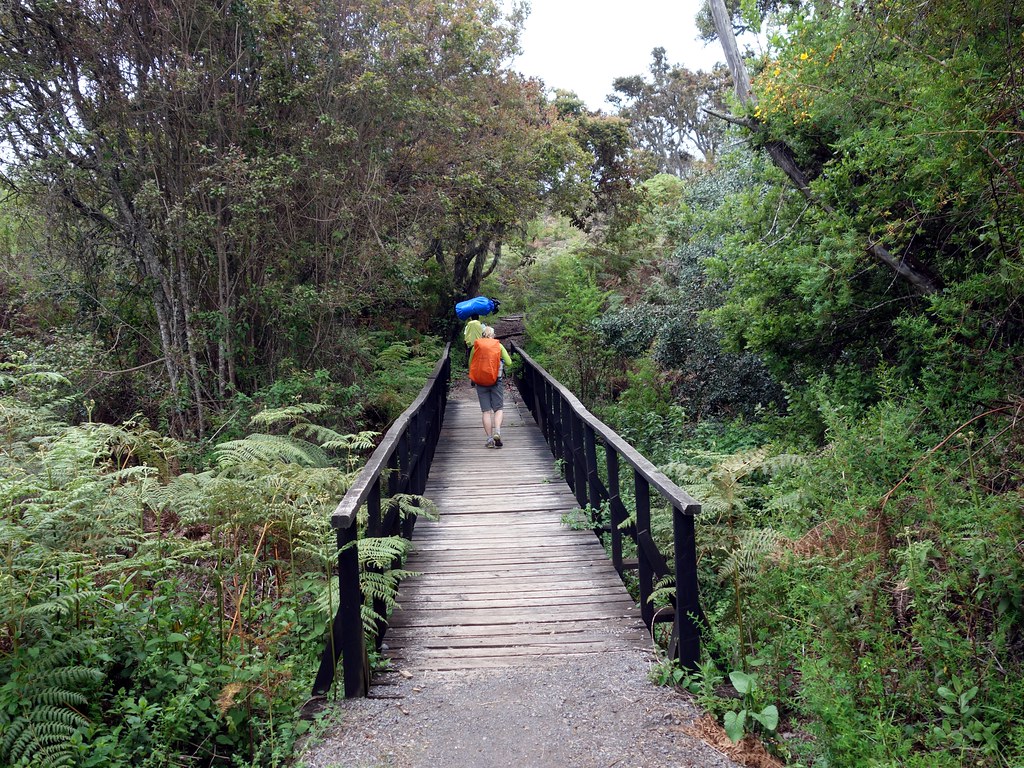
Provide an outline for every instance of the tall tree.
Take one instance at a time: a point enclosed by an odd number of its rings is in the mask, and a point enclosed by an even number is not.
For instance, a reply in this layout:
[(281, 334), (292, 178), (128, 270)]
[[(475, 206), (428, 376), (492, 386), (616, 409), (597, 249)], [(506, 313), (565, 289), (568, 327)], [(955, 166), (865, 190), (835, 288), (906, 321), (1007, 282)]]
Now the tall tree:
[(619, 115), (629, 120), (632, 132), (638, 145), (652, 154), (660, 172), (682, 175), (693, 163), (692, 150), (696, 149), (707, 163), (713, 163), (725, 134), (725, 128), (721, 121), (711, 116), (707, 110), (723, 111), (724, 96), (728, 89), (728, 70), (718, 66), (711, 72), (692, 72), (678, 65), (669, 66), (664, 48), (653, 49), (649, 80), (639, 75), (616, 78), (613, 84), (614, 92), (608, 100), (617, 107)]
[(560, 194), (553, 197), (551, 207), (568, 216), (575, 226), (588, 231), (598, 224), (610, 224), (612, 228), (624, 225), (635, 217), (638, 200), (636, 184), (653, 171), (645, 160), (637, 155), (627, 121), (620, 117), (589, 111), (582, 100), (572, 91), (558, 90), (554, 102), (558, 117), (571, 127), (571, 135), (583, 161), (572, 168), (577, 175), (574, 185), (572, 176), (564, 177)]
[(379, 0), (348, 0), (330, 7), (307, 1), (213, 3), (197, 0), (11, 0), (0, 9), (0, 129), (14, 166), (7, 178), (24, 193), (51, 200), (50, 216), (89, 222), (107, 260), (107, 291), (119, 291), (127, 274), (158, 339), (151, 354), (163, 363), (176, 430), (204, 431), (207, 405), (256, 383), (286, 357), (312, 359), (339, 322), (389, 306), (428, 313), (436, 301), (418, 295), (422, 260), (435, 260), (449, 292), (473, 290), (499, 250), (504, 233), (536, 210), (542, 196), (558, 187), (565, 163), (574, 161), (570, 138), (532, 84), (502, 67), (516, 46), (518, 17), (505, 18), (494, 0), (414, 0), (400, 5)]
[[(732, 17), (724, 0), (708, 0), (715, 28), (733, 78), (734, 88), (739, 103), (750, 111), (757, 106), (757, 97), (751, 87), (749, 76), (737, 45), (732, 24)], [(818, 200), (810, 189), (810, 177), (806, 169), (800, 165), (785, 140), (774, 136), (764, 130), (756, 111), (753, 117), (729, 118), (734, 122), (751, 129), (763, 144), (764, 148), (777, 166), (787, 175), (796, 187), (809, 201), (818, 203), (830, 214), (834, 210), (831, 204)], [(922, 294), (930, 294), (942, 289), (942, 280), (911, 251), (898, 255), (894, 254), (880, 242), (873, 241), (866, 244), (866, 251), (877, 260), (887, 265)]]
[[(773, 193), (759, 222), (743, 221), (742, 254), (732, 266), (733, 300), (720, 316), (737, 342), (773, 351), (784, 359), (824, 355), (869, 366), (881, 356), (908, 369), (929, 364), (951, 371), (1006, 365), (1022, 337), (1020, 281), (1006, 279), (1020, 261), (1020, 243), (1008, 236), (1024, 219), (1021, 136), (1023, 42), (1017, 32), (1023, 23), (1019, 9), (981, 0), (941, 0), (924, 9), (900, 2), (884, 8), (835, 8), (820, 17), (784, 17), (777, 47), (752, 80), (747, 123), (765, 143), (776, 142), (806, 177), (796, 201)], [(921, 348), (924, 339), (933, 339), (931, 363)], [(893, 260), (882, 270), (882, 250)]]

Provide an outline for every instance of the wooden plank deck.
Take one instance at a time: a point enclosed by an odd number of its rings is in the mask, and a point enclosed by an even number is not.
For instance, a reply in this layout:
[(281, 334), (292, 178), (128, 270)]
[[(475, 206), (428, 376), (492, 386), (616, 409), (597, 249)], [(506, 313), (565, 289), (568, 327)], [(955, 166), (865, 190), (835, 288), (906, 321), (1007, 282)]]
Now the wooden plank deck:
[(396, 610), (385, 638), (388, 655), (399, 668), (445, 670), (524, 665), (536, 666), (574, 656), (653, 648), (637, 609), (592, 531), (572, 531), (561, 523), (562, 516), (579, 505), (558, 472), (541, 433), (516, 394), (506, 393), (502, 449), (486, 449), (477, 399), (450, 399), (425, 494), (440, 507), (439, 522), (417, 522), (409, 568), (423, 574), (404, 582), (399, 593), (400, 608)]

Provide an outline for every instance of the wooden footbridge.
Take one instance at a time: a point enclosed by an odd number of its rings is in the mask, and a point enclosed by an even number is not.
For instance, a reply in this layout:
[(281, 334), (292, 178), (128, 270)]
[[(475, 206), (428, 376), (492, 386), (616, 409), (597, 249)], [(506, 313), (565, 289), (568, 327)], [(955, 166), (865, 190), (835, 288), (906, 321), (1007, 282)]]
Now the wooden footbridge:
[[(693, 519), (700, 506), (584, 408), (574, 397), (521, 351), (522, 372), (506, 391), (502, 449), (486, 449), (477, 399), (448, 399), (450, 361), (448, 348), (419, 397), (390, 430), (332, 517), (339, 544), (339, 605), (313, 692), (325, 694), (335, 677), (340, 657), (346, 696), (366, 695), (370, 684), (361, 612), (365, 601), (359, 586), (356, 513), (365, 506), (367, 514), (366, 536), (401, 535), (413, 540), (413, 552), (405, 567), (422, 574), (401, 584), (399, 609), (377, 627), (377, 640), (391, 659), (405, 669), (459, 669), (547, 663), (569, 656), (583, 657), (650, 646), (655, 625), (671, 623), (670, 651), (689, 667), (698, 661), (699, 623)], [(651, 491), (673, 509), (674, 547), (667, 559), (650, 534)], [(402, 514), (400, 504), (388, 502), (401, 494), (420, 494), (437, 505), (439, 520), (429, 521)], [(656, 611), (648, 599), (660, 579), (675, 573), (678, 599)], [(639, 591), (639, 603), (631, 597), (622, 580), (626, 573)], [(620, 464), (632, 481), (628, 493), (620, 493)]]

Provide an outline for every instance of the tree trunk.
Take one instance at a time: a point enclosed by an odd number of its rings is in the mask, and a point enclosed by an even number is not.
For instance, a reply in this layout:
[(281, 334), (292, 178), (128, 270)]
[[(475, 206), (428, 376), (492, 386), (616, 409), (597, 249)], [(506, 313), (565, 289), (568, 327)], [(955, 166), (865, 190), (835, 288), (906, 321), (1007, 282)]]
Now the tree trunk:
[(709, 0), (715, 29), (722, 46), (728, 67), (732, 76), (737, 97), (742, 105), (746, 106), (755, 99), (752, 92), (749, 76), (739, 51), (733, 31), (730, 14), (726, 7), (724, 0)]
[(181, 350), (175, 341), (173, 300), (170, 294), (166, 272), (160, 263), (152, 236), (143, 222), (139, 220), (115, 181), (111, 179), (108, 184), (120, 218), (120, 229), (128, 241), (128, 251), (134, 254), (141, 275), (151, 285), (151, 294), (157, 319), (162, 353), (179, 427), (184, 427), (181, 411), (178, 407), (176, 397), (180, 389), (182, 374), (180, 366)]

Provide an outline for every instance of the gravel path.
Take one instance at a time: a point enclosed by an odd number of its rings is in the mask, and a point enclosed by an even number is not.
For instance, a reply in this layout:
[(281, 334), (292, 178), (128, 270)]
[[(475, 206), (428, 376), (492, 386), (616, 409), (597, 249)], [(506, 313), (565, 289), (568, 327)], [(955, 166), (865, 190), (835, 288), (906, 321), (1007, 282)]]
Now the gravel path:
[(618, 653), (592, 656), (541, 668), (506, 668), (453, 672), (389, 673), (374, 682), (370, 698), (337, 702), (338, 721), (317, 743), (307, 747), (301, 763), (310, 768), (507, 768), (514, 765), (532, 768), (733, 768), (739, 764), (684, 731), (700, 713), (672, 689), (657, 686), (646, 680), (652, 657), (641, 653)]

